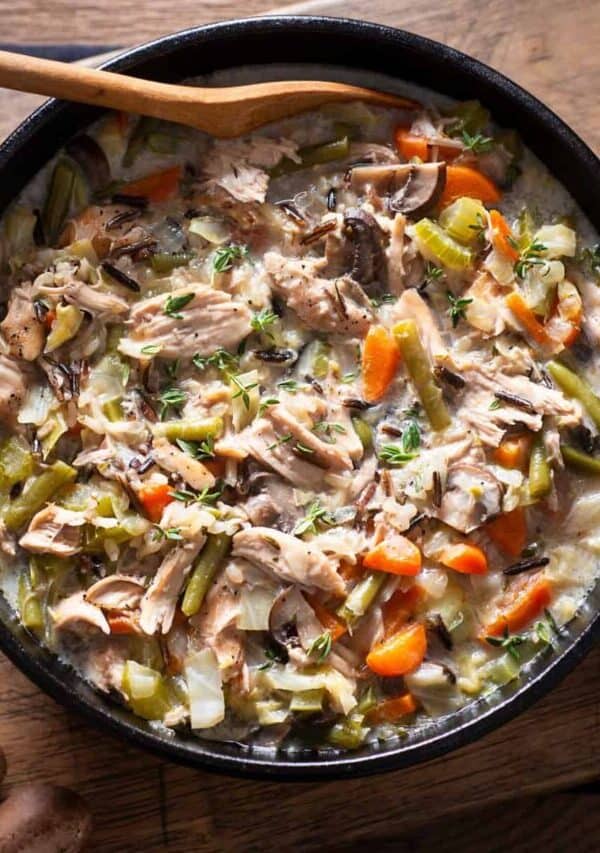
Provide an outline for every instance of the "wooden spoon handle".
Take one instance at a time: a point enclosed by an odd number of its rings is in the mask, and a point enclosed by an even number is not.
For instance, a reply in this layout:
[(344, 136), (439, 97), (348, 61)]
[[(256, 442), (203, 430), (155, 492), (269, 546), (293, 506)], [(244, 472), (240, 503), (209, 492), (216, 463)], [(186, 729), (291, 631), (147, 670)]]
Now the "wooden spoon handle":
[[(142, 114), (174, 121), (182, 121), (178, 107), (179, 90), (187, 88), (165, 84), (63, 62), (0, 51), (0, 86), (123, 111)], [(193, 93), (198, 97), (198, 91), (188, 87), (188, 93), (191, 101)]]

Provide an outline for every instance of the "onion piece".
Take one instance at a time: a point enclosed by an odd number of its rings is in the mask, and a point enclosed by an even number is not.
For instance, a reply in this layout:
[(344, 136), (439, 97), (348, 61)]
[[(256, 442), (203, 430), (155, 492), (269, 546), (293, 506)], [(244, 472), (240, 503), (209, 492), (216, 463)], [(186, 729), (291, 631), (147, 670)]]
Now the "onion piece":
[(210, 728), (223, 720), (225, 715), (225, 703), (220, 671), (215, 653), (210, 649), (204, 649), (191, 655), (186, 659), (184, 667), (184, 674), (188, 690), (191, 728), (196, 729)]

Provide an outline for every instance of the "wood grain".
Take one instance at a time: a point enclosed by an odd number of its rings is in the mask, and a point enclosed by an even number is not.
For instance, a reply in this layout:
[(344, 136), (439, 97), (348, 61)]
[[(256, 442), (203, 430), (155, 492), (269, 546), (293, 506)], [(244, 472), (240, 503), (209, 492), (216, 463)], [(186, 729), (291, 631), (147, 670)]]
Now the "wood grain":
[[(263, 783), (219, 777), (162, 762), (95, 730), (39, 692), (7, 661), (0, 658), (0, 681), (4, 686), (0, 714), (0, 740), (8, 759), (8, 785), (35, 779), (69, 785), (86, 796), (93, 809), (96, 825), (90, 850), (105, 853), (186, 853), (312, 851), (341, 848), (355, 850), (378, 839), (410, 838), (416, 827), (471, 808), (484, 809), (505, 801), (536, 795), (597, 779), (600, 767), (600, 652), (598, 648), (552, 693), (525, 714), (481, 740), (446, 757), (421, 766), (366, 780), (304, 784)], [(527, 833), (513, 833), (515, 843), (502, 847), (512, 853), (534, 849), (547, 851), (568, 849), (593, 850), (580, 846), (580, 822), (588, 812), (584, 807), (579, 820), (569, 827), (563, 819), (561, 846), (527, 847)], [(472, 844), (465, 843), (461, 853), (492, 848), (479, 846), (483, 833), (478, 814), (472, 829)], [(493, 812), (503, 826), (505, 807)], [(418, 850), (437, 850), (433, 841)], [(458, 833), (448, 850), (458, 849)]]
[[(600, 652), (598, 648), (552, 694), (518, 719), (467, 748), (426, 765), (372, 779), (308, 785), (262, 783), (233, 780), (166, 764), (94, 729), (35, 689), (9, 662), (1, 658), (0, 743), (8, 753), (8, 785), (39, 779), (70, 785), (89, 798), (97, 822), (90, 850), (100, 853), (185, 853), (297, 851), (362, 852), (367, 845), (378, 852), (439, 851), (446, 853), (534, 853), (570, 850), (587, 853), (600, 849), (598, 794), (552, 793), (600, 777)], [(284, 10), (361, 17), (398, 26), (444, 41), (472, 54), (508, 74), (554, 108), (596, 151), (600, 151), (600, 113), (594, 107), (600, 81), (600, 18), (598, 0), (573, 0), (568, 4), (534, 0), (493, 0), (477, 5), (470, 0), (422, 0), (418, 5), (406, 0), (345, 0), (313, 0)], [(232, 0), (179, 0), (176, 19), (168, 17), (160, 0), (140, 0), (135, 4), (83, 0), (74, 15), (73, 0), (0, 0), (3, 42), (128, 44), (210, 20), (266, 12), (274, 0), (248, 0), (243, 6)], [(0, 91), (0, 138), (41, 99)]]

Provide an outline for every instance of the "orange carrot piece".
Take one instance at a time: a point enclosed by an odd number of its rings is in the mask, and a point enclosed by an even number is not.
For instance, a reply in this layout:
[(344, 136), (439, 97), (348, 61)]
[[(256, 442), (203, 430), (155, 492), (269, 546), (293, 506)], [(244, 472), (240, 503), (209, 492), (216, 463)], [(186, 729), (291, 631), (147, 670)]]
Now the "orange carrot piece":
[(360, 559), (353, 563), (350, 560), (340, 560), (339, 573), (343, 580), (347, 583), (360, 580), (364, 576), (365, 572), (364, 568)]
[(44, 323), (47, 330), (50, 331), (54, 322), (56, 318), (56, 310), (51, 309), (46, 312), (43, 318)]
[(414, 713), (417, 709), (417, 703), (414, 697), (409, 693), (403, 695), (384, 700), (371, 709), (366, 716), (368, 723), (374, 725), (384, 723), (392, 723), (404, 716)]
[(532, 339), (542, 346), (547, 346), (551, 344), (552, 340), (543, 324), (537, 318), (535, 314), (518, 291), (512, 291), (505, 299), (505, 303), (521, 324)]
[(511, 511), (502, 514), (485, 525), (485, 530), (490, 538), (503, 552), (512, 557), (519, 557), (524, 549), (527, 539), (527, 525), (525, 509), (520, 506)]
[(424, 162), (428, 160), (428, 144), (426, 138), (416, 135), (411, 134), (409, 130), (405, 127), (400, 126), (396, 128), (394, 136), (396, 148), (401, 155), (407, 160), (417, 157)]
[(160, 521), (164, 508), (174, 500), (172, 493), (172, 487), (167, 484), (152, 485), (142, 486), (138, 493), (138, 498), (143, 508), (146, 515), (152, 522), (156, 523)]
[(470, 167), (457, 165), (448, 165), (446, 171), (446, 184), (440, 200), (440, 206), (445, 207), (457, 199), (464, 196), (478, 199), (485, 204), (493, 204), (498, 202), (501, 197), (500, 191), (492, 181), (480, 172)]
[(379, 543), (366, 553), (363, 559), (363, 563), (366, 568), (398, 575), (413, 576), (420, 572), (422, 563), (421, 553), (418, 547), (406, 537), (399, 535), (395, 535)]
[(345, 623), (340, 620), (324, 605), (320, 602), (316, 596), (308, 593), (303, 593), (304, 597), (310, 606), (314, 611), (319, 621), (325, 630), (329, 632), (333, 641), (338, 640), (342, 635), (346, 633), (347, 628)]
[(414, 618), (417, 609), (424, 597), (424, 592), (422, 587), (415, 583), (411, 588), (405, 591), (398, 589), (392, 595), (382, 606), (382, 614), (384, 629), (384, 637), (387, 638), (398, 632), (407, 622)]
[(509, 225), (504, 217), (498, 210), (492, 209), (489, 213), (492, 235), (492, 243), (495, 248), (509, 259), (515, 262), (519, 259), (519, 252), (516, 247), (513, 235)]
[(480, 575), (488, 572), (488, 564), (486, 555), (480, 548), (467, 542), (451, 545), (445, 548), (440, 555), (439, 560), (442, 564), (460, 573)]
[(365, 339), (362, 352), (362, 373), (363, 395), (366, 401), (370, 403), (378, 402), (385, 394), (395, 375), (400, 358), (400, 354), (398, 346), (393, 335), (384, 326), (371, 326)]
[(181, 169), (178, 165), (171, 168), (154, 173), (128, 183), (120, 189), (120, 194), (125, 195), (140, 196), (148, 198), (151, 202), (160, 202), (165, 201), (175, 194), (178, 188), (181, 175)]
[(380, 643), (373, 646), (366, 658), (367, 665), (375, 673), (382, 676), (401, 676), (412, 672), (418, 668), (424, 659), (427, 649), (427, 643), (426, 632), (423, 624), (415, 622), (405, 626), (397, 633)]
[(535, 618), (541, 614), (550, 603), (552, 598), (552, 585), (545, 577), (537, 580), (534, 579), (522, 587), (514, 597), (501, 610), (499, 616), (485, 627), (483, 636), (500, 636), (507, 630), (511, 632), (518, 632), (527, 626)]
[(509, 436), (504, 439), (498, 447), (494, 449), (492, 456), (495, 462), (504, 467), (512, 469), (517, 469), (525, 471), (528, 467), (533, 437), (529, 434), (517, 436)]
[(108, 613), (107, 619), (111, 634), (118, 635), (124, 635), (129, 636), (142, 633), (130, 613), (122, 612)]

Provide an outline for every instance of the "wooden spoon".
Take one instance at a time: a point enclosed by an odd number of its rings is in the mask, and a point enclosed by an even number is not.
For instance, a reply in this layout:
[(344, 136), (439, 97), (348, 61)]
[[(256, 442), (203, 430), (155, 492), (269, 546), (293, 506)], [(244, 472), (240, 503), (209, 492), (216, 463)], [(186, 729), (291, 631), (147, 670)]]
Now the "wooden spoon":
[(333, 82), (307, 81), (288, 81), (261, 83), (241, 86), (212, 88), (167, 84), (71, 64), (0, 51), (0, 86), (113, 109), (150, 116), (195, 127), (218, 137), (236, 137), (264, 124), (334, 101), (362, 100), (383, 106), (417, 110), (419, 106), (415, 101), (365, 88)]

